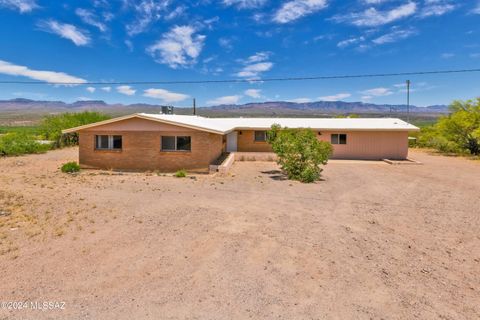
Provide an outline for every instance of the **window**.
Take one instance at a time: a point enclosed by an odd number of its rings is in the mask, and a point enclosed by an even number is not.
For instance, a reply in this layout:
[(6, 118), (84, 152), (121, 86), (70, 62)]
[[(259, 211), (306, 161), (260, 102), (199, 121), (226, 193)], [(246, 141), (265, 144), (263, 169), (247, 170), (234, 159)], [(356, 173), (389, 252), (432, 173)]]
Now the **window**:
[(347, 144), (347, 135), (345, 134), (332, 134), (331, 137), (331, 143), (334, 144)]
[(116, 135), (112, 137), (113, 143), (113, 149), (122, 149), (122, 136), (120, 136)]
[(191, 137), (189, 136), (162, 136), (161, 139), (161, 150), (164, 151), (191, 151)]
[(189, 136), (177, 136), (176, 147), (178, 151), (190, 151), (191, 149), (191, 137)]
[(176, 150), (175, 145), (176, 136), (162, 136), (162, 142), (161, 140), (162, 145), (161, 146), (161, 150), (166, 151), (174, 151)]
[(257, 142), (265, 142), (267, 140), (266, 137), (266, 131), (255, 131), (254, 134), (254, 141)]
[(96, 135), (95, 138), (95, 148), (99, 150), (121, 150), (122, 148), (122, 136), (118, 135)]

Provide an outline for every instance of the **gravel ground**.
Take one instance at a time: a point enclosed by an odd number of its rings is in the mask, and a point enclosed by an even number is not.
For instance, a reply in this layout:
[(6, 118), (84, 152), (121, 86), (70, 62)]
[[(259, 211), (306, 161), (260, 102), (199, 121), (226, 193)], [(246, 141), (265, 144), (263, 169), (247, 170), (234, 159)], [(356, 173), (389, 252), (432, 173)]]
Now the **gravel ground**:
[(0, 159), (0, 301), (59, 302), (52, 310), (32, 310), (32, 304), (22, 310), (0, 310), (0, 319), (243, 319), (247, 318), (312, 319), (480, 319), (480, 165), (478, 161), (432, 155), (417, 151), (410, 154), (424, 165), (390, 165), (380, 162), (333, 161), (325, 167), (323, 181), (313, 184), (286, 181), (273, 162), (241, 162), (235, 164), (231, 175), (224, 177), (200, 175), (183, 179), (149, 173), (120, 174), (115, 172), (85, 171), (75, 176), (63, 174), (57, 170), (62, 163), (77, 159), (77, 148), (71, 148), (40, 155)]

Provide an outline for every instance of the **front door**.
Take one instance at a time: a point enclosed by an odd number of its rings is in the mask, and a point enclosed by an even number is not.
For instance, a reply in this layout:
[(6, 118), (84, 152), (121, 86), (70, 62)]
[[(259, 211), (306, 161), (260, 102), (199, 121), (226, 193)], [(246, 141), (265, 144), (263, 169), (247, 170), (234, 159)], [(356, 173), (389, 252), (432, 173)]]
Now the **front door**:
[(232, 133), (227, 134), (227, 140), (226, 151), (229, 152), (236, 152), (237, 150), (237, 142), (238, 132), (236, 131), (230, 132)]

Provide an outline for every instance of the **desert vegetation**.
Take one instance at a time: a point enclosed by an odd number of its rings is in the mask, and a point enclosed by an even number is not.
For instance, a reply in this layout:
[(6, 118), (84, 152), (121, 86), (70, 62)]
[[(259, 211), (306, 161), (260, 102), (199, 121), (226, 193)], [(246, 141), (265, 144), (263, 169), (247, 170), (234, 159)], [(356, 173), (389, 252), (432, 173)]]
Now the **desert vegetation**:
[(68, 162), (62, 165), (61, 170), (62, 172), (67, 173), (73, 173), (78, 172), (80, 171), (80, 167), (78, 163), (74, 161), (70, 162)]
[(16, 156), (24, 154), (41, 153), (53, 148), (59, 148), (78, 144), (78, 135), (75, 133), (62, 135), (62, 130), (69, 128), (109, 119), (110, 116), (97, 112), (86, 111), (78, 113), (67, 113), (56, 115), (51, 115), (44, 117), (40, 125), (31, 127), (10, 127), (6, 126), (0, 127), (0, 156)]
[(15, 156), (23, 154), (38, 153), (45, 152), (51, 148), (51, 145), (47, 143), (41, 143), (37, 141), (35, 136), (24, 132), (10, 132), (0, 136), (0, 156)]
[(268, 133), (268, 141), (272, 146), (273, 151), (278, 155), (278, 163), (287, 175), (289, 179), (296, 180), (307, 183), (319, 180), (322, 169), (319, 165), (325, 165), (332, 153), (333, 149), (330, 143), (318, 140), (314, 132), (309, 129), (296, 129), (282, 128), (277, 125), (273, 125), (271, 129)]
[(78, 113), (65, 113), (58, 115), (47, 116), (43, 118), (40, 128), (40, 131), (44, 138), (48, 140), (54, 141), (55, 147), (69, 146), (78, 144), (78, 135), (75, 133), (63, 135), (61, 131), (65, 129), (97, 122), (109, 119), (110, 117), (102, 113), (90, 111), (85, 111)]
[(187, 173), (185, 169), (181, 169), (181, 170), (176, 171), (174, 175), (175, 177), (179, 178), (183, 178), (187, 176)]
[(432, 148), (444, 153), (465, 154), (476, 156), (480, 155), (480, 97), (475, 100), (461, 101), (454, 101), (450, 106), (450, 114), (442, 117), (435, 124), (422, 127), (421, 130), (417, 135), (417, 146), (421, 147)]

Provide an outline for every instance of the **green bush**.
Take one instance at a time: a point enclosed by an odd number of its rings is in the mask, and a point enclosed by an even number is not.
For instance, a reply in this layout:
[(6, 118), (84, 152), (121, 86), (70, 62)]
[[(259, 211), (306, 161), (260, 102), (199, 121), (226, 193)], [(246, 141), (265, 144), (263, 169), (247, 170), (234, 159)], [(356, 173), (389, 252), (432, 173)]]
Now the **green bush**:
[(38, 153), (42, 153), (47, 151), (47, 150), (51, 149), (51, 145), (47, 144), (42, 144), (35, 140), (35, 137), (26, 133), (18, 132), (12, 132), (0, 136), (0, 156), (16, 156), (24, 154)]
[(310, 129), (294, 129), (282, 128), (277, 125), (273, 125), (271, 130), (268, 133), (268, 141), (272, 146), (273, 151), (278, 155), (278, 162), (286, 173), (289, 179), (296, 180), (307, 183), (316, 181), (320, 178), (322, 170), (319, 165), (325, 165), (332, 153), (333, 149), (330, 143), (318, 140), (314, 131)]
[(475, 101), (470, 100), (465, 102), (459, 101), (454, 101), (450, 107), (451, 113), (447, 116), (441, 117), (437, 123), (431, 126), (423, 127), (418, 135), (417, 142), (417, 146), (422, 147), (433, 148), (441, 152), (448, 153), (468, 154), (475, 155), (480, 155), (480, 98)]
[(62, 172), (67, 173), (71, 173), (78, 172), (80, 171), (80, 167), (77, 163), (73, 161), (74, 162), (69, 162), (62, 165), (61, 170)]
[(179, 170), (173, 175), (178, 178), (182, 178), (187, 176), (187, 174), (186, 170), (183, 169)]
[(40, 127), (40, 131), (46, 139), (54, 141), (54, 147), (60, 147), (74, 145), (78, 144), (78, 134), (74, 133), (63, 135), (61, 131), (70, 128), (84, 125), (109, 119), (110, 117), (102, 113), (89, 111), (85, 111), (78, 113), (67, 113), (56, 115), (47, 116), (43, 119)]

